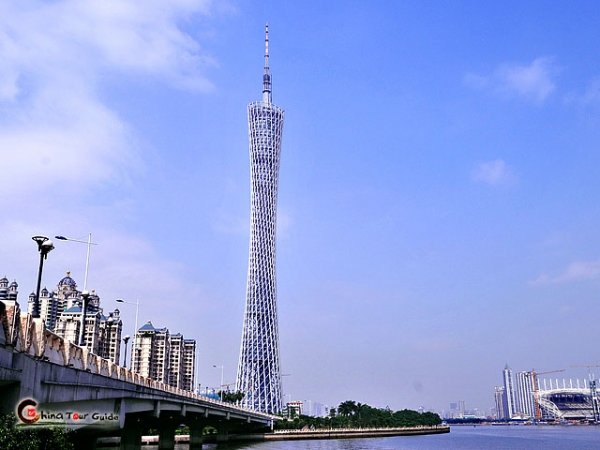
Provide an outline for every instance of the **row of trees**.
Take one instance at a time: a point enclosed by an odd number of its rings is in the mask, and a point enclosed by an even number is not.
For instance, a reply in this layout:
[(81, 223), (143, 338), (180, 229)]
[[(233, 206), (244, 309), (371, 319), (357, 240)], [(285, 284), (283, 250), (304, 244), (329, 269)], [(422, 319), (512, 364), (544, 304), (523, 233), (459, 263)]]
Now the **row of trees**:
[(217, 398), (222, 398), (223, 401), (229, 403), (234, 403), (234, 404), (239, 402), (244, 398), (245, 394), (240, 391), (218, 391), (217, 394)]
[(300, 429), (309, 428), (313, 429), (336, 428), (364, 428), (375, 427), (379, 428), (392, 427), (429, 426), (442, 424), (442, 420), (437, 414), (429, 412), (422, 413), (406, 409), (398, 411), (393, 411), (388, 408), (383, 409), (374, 407), (354, 401), (348, 400), (340, 404), (337, 409), (333, 408), (330, 412), (329, 417), (314, 417), (302, 415), (292, 419), (285, 419), (276, 423), (276, 429)]

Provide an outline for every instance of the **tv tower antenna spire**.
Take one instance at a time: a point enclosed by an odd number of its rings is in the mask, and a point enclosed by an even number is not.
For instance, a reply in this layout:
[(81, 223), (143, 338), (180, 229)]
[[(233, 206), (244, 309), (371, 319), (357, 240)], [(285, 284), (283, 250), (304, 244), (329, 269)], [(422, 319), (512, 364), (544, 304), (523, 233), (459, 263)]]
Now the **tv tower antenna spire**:
[(263, 86), (263, 102), (270, 104), (272, 99), (271, 88), (271, 77), (269, 65), (269, 34), (268, 23), (265, 26), (265, 53), (264, 57), (265, 59), (264, 63)]

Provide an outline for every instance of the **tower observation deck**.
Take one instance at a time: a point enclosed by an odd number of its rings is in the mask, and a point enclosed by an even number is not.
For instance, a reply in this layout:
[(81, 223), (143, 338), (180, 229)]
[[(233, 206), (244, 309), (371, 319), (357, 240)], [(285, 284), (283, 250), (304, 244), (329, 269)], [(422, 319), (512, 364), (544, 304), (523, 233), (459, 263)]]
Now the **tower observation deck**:
[(282, 403), (277, 306), (276, 267), (276, 229), (278, 184), (282, 133), (285, 111), (272, 103), (271, 78), (269, 63), (269, 34), (267, 25), (265, 31), (265, 63), (264, 67), (262, 101), (250, 103), (248, 109), (251, 203), (249, 255), (245, 311), (236, 385), (236, 389), (245, 393), (241, 405), (262, 412), (281, 413)]

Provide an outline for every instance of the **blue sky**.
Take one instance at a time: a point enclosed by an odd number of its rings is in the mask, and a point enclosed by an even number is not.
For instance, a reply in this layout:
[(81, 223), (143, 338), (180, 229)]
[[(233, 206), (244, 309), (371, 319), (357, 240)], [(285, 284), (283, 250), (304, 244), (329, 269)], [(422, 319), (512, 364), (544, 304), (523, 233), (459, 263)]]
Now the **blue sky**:
[[(84, 238), (89, 231), (100, 245), (93, 247), (89, 281), (108, 310), (117, 297), (141, 301), (141, 318), (198, 340), (201, 384), (216, 385), (221, 377), (214, 365), (224, 365), (225, 383), (235, 379), (245, 297), (249, 210), (249, 179), (246, 104), (260, 98), (264, 23), (270, 22), (273, 101), (286, 110), (280, 182), (277, 264), (282, 362), (286, 397), (335, 404), (350, 398), (377, 406), (445, 409), (450, 401), (465, 400), (468, 407), (489, 408), (505, 362), (517, 370), (568, 369), (566, 376), (583, 377), (586, 371), (569, 366), (599, 362), (596, 336), (600, 283), (599, 196), (600, 62), (597, 57), (599, 11), (595, 2), (337, 2), (277, 2), (180, 0), (167, 2), (0, 2), (0, 149), (2, 156), (0, 242), (0, 272), (19, 282), (22, 302), (34, 288), (38, 256), (30, 237), (37, 233)], [(54, 286), (67, 269), (82, 286), (86, 246), (59, 242), (47, 261), (44, 284)], [(122, 308), (127, 332), (133, 332), (133, 309)]]

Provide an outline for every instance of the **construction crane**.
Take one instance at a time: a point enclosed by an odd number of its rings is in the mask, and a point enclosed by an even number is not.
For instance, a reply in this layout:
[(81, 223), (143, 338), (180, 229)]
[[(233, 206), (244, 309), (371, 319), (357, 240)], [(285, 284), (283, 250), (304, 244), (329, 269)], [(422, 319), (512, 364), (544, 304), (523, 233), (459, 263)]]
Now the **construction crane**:
[(597, 395), (597, 381), (594, 374), (592, 372), (592, 368), (599, 368), (600, 365), (576, 365), (571, 367), (587, 368), (588, 370), (589, 383), (590, 393), (592, 405), (593, 419), (594, 423), (600, 423), (600, 407)]
[(554, 373), (564, 372), (567, 369), (561, 369), (549, 371), (541, 372), (537, 372), (533, 368), (531, 372), (532, 376), (532, 383), (534, 398), (535, 416), (535, 420), (538, 421), (542, 419), (542, 413), (540, 405), (539, 396), (539, 388), (538, 375), (544, 375)]

